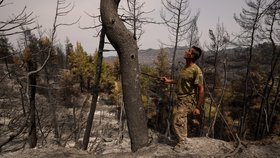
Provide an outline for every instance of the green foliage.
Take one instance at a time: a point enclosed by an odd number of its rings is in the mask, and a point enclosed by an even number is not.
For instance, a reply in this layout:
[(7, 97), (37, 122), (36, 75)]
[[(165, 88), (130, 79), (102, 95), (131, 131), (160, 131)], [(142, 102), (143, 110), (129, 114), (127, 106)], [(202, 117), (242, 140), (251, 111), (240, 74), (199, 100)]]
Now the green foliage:
[(12, 49), (11, 45), (8, 40), (9, 39), (4, 36), (1, 36), (0, 39), (0, 59), (1, 57), (0, 63), (2, 63), (4, 61), (8, 63), (10, 63), (14, 60), (13, 59), (11, 55), (11, 49)]
[(112, 65), (108, 64), (110, 63), (103, 62), (102, 68), (101, 81), (101, 91), (111, 94), (113, 93), (113, 89), (114, 89), (116, 77), (113, 74), (113, 69)]
[(170, 73), (170, 65), (171, 65), (166, 52), (164, 49), (165, 48), (160, 48), (160, 51), (157, 57), (157, 59), (154, 63), (156, 71), (156, 74), (159, 76), (168, 76)]
[[(162, 77), (165, 76), (170, 76), (171, 70), (170, 71), (171, 64), (168, 58), (167, 54), (163, 48), (160, 48), (160, 51), (157, 57), (157, 60), (154, 62), (155, 66), (155, 75), (158, 76)], [(151, 86), (153, 90), (154, 88), (155, 93), (160, 97), (160, 99), (166, 98), (168, 96), (165, 94), (167, 91), (167, 85), (163, 84), (162, 82), (157, 80), (157, 82), (154, 82)]]
[(122, 104), (122, 88), (120, 78), (121, 78), (120, 75), (120, 65), (119, 60), (120, 59), (116, 58), (111, 67), (112, 67), (112, 71), (110, 75), (111, 77), (110, 81), (111, 79), (115, 79), (113, 81), (113, 88), (111, 92), (113, 93), (110, 95), (112, 99), (115, 104), (120, 105)]
[[(116, 76), (114, 75), (114, 71), (113, 66), (109, 63), (108, 63), (103, 60), (102, 65), (101, 75), (100, 84), (100, 88), (101, 92), (105, 92), (111, 94), (115, 84), (114, 81), (116, 80)], [(96, 70), (98, 54), (97, 50), (93, 56), (90, 56), (91, 60), (93, 63), (94, 72)]]
[[(88, 84), (90, 84), (93, 76), (94, 76), (94, 71), (95, 73), (94, 67), (92, 62), (90, 62), (90, 59), (86, 52), (84, 50), (82, 46), (79, 42), (77, 42), (76, 47), (73, 52), (69, 55), (69, 59), (70, 71), (74, 74), (75, 78), (80, 83), (81, 91), (84, 87), (85, 89), (85, 82), (84, 80), (86, 79)], [(88, 89), (89, 87), (91, 85), (88, 85)]]
[(170, 72), (170, 63), (168, 59), (167, 53), (165, 52), (163, 48), (161, 48), (157, 57), (157, 59), (158, 60), (154, 61), (154, 67), (146, 66), (141, 66), (141, 72), (142, 74), (140, 78), (141, 88), (142, 95), (150, 96), (150, 97), (162, 100), (166, 99), (167, 85), (163, 84), (159, 79), (159, 77), (168, 76), (169, 76)]
[(61, 77), (60, 84), (61, 88), (59, 90), (59, 94), (61, 99), (60, 101), (63, 105), (67, 107), (71, 107), (73, 103), (72, 104), (73, 99), (71, 98), (77, 97), (79, 96), (79, 92), (75, 86), (75, 78), (74, 74), (70, 71), (65, 71), (64, 73), (63, 71), (62, 79)]
[[(38, 46), (40, 51), (40, 55), (37, 57), (40, 59), (38, 59), (41, 64), (45, 63), (44, 62), (47, 58), (50, 52), (50, 57), (47, 63), (46, 69), (47, 69), (53, 73), (54, 73), (58, 72), (56, 70), (57, 67), (61, 67), (62, 66), (58, 66), (63, 64), (63, 61), (61, 61), (61, 53), (57, 46), (52, 46), (52, 44), (49, 38), (47, 37), (43, 37), (38, 40)], [(60, 53), (60, 54), (58, 53), (59, 51)]]
[(121, 74), (120, 69), (120, 65), (119, 60), (120, 59), (116, 58), (113, 64), (113, 76), (118, 80), (120, 80), (120, 72)]
[(143, 65), (143, 66), (140, 67), (141, 71), (140, 82), (141, 87), (141, 91), (142, 95), (147, 95), (147, 94), (150, 89), (149, 89), (152, 82), (154, 82), (155, 79), (153, 78), (151, 78), (145, 74), (147, 74), (153, 76), (155, 76), (155, 69), (151, 67)]
[(68, 70), (69, 66), (69, 58), (70, 54), (74, 51), (73, 48), (72, 42), (71, 44), (68, 38), (66, 38), (65, 47), (65, 68), (67, 68)]
[(74, 52), (73, 52), (69, 55), (70, 69), (73, 74), (81, 75), (86, 76), (90, 76), (89, 73), (94, 71), (95, 70), (91, 67), (94, 66), (90, 64), (93, 64), (89, 62), (89, 58), (87, 54), (83, 49), (82, 45), (81, 45), (78, 41), (75, 49)]
[(157, 58), (154, 62), (154, 67), (147, 66), (145, 65), (140, 67), (142, 75), (141, 75), (140, 79), (142, 96), (142, 100), (145, 108), (147, 112), (148, 119), (149, 119), (148, 124), (152, 127), (161, 127), (157, 130), (164, 131), (166, 127), (164, 124), (166, 120), (163, 116), (165, 115), (165, 109), (168, 102), (168, 85), (165, 84), (160, 81), (160, 77), (166, 76), (168, 77), (170, 73), (170, 63), (168, 59), (167, 53), (165, 52), (163, 48), (161, 48), (158, 54)]
[[(97, 63), (97, 51), (95, 52), (93, 56), (87, 54), (83, 49), (80, 43), (77, 43), (76, 47), (73, 52), (69, 55), (70, 70), (74, 75), (76, 79), (76, 80), (82, 84), (87, 83), (87, 89), (90, 90), (90, 89), (94, 83), (95, 76)], [(112, 93), (112, 89), (114, 88), (114, 84), (115, 78), (113, 71), (114, 71), (112, 65), (108, 64), (110, 63), (102, 62), (102, 63), (100, 86), (101, 93), (102, 92)], [(81, 85), (84, 86), (86, 85)]]

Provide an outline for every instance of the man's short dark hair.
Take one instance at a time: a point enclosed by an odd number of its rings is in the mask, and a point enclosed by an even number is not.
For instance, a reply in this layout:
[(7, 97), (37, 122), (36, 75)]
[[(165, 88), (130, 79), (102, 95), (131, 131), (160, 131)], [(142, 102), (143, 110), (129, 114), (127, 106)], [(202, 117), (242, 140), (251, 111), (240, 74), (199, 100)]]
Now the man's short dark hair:
[(193, 61), (194, 62), (199, 59), (200, 55), (201, 57), (202, 50), (198, 47), (194, 46), (190, 47), (194, 49), (193, 54), (194, 54)]

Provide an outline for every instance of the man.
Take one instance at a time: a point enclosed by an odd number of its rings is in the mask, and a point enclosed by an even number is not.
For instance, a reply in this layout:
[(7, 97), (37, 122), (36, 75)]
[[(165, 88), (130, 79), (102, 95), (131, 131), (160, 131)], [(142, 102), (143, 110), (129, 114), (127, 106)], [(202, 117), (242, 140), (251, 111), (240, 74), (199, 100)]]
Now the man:
[(161, 80), (165, 83), (172, 84), (176, 84), (177, 103), (173, 108), (173, 119), (172, 123), (175, 134), (178, 140), (178, 142), (174, 149), (176, 151), (182, 151), (185, 147), (185, 143), (187, 136), (187, 115), (192, 112), (194, 116), (200, 114), (200, 107), (203, 103), (204, 92), (202, 71), (195, 63), (201, 54), (201, 49), (194, 46), (187, 50), (186, 51), (184, 57), (186, 62), (185, 66), (180, 72), (177, 80), (172, 80), (162, 76)]

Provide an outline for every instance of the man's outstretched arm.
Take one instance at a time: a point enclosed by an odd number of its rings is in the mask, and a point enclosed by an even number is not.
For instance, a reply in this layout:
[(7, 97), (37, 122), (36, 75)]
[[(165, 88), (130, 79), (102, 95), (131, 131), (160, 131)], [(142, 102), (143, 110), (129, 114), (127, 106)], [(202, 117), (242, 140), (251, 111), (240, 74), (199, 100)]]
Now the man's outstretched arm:
[(165, 83), (168, 84), (176, 84), (176, 81), (171, 79), (169, 79), (166, 77), (161, 77), (160, 80)]

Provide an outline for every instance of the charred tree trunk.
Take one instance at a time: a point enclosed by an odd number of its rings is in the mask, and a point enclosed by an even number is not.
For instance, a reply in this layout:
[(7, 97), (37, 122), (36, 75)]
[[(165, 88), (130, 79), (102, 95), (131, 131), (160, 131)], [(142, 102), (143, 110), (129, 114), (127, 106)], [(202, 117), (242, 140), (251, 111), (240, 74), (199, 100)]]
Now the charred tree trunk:
[(133, 152), (147, 145), (148, 141), (148, 131), (146, 115), (142, 103), (140, 91), (139, 75), (138, 54), (138, 49), (136, 41), (133, 37), (133, 35), (125, 26), (122, 21), (119, 17), (117, 11), (120, 0), (101, 0), (101, 17), (104, 30), (105, 28), (106, 35), (109, 40), (118, 53), (120, 64), (122, 83), (124, 104), (127, 118), (127, 122), (131, 141), (131, 148)]
[(83, 144), (82, 149), (85, 150), (87, 149), (90, 136), (90, 134), (93, 122), (95, 110), (96, 110), (96, 106), (98, 97), (99, 89), (99, 84), (101, 76), (102, 64), (103, 52), (104, 46), (105, 32), (103, 28), (102, 27), (99, 44), (98, 57), (97, 61), (96, 70), (95, 83), (92, 89), (92, 100), (91, 105), (90, 112), (88, 116), (86, 128), (85, 133), (83, 139)]
[(83, 92), (84, 86), (84, 80), (82, 74), (79, 75), (80, 83), (80, 92), (83, 93), (84, 91)]
[[(55, 138), (57, 143), (60, 144), (59, 131), (56, 115), (56, 106), (53, 100), (54, 96), (52, 94), (52, 90), (53, 89), (49, 88), (47, 90), (48, 95), (47, 93), (47, 101), (49, 105), (49, 109), (51, 113), (52, 125), (54, 132), (53, 130), (54, 134), (54, 138)], [(47, 85), (50, 85), (50, 75), (49, 70), (46, 65), (45, 69), (44, 67), (45, 79), (47, 83)]]
[(11, 79), (11, 73), (9, 69), (8, 63), (8, 59), (6, 57), (5, 60), (5, 64), (9, 78)]
[[(29, 75), (29, 82), (30, 92), (29, 96), (30, 112), (30, 125), (29, 138), (29, 142), (30, 148), (32, 148), (36, 147), (37, 141), (36, 124), (36, 110), (35, 103), (36, 85), (36, 73)], [(34, 62), (30, 61), (28, 63), (28, 72), (36, 70), (36, 67)]]

